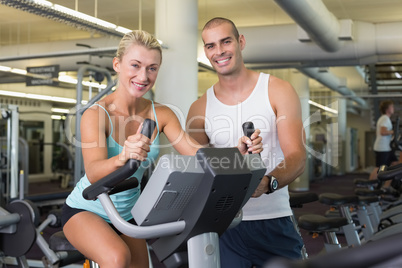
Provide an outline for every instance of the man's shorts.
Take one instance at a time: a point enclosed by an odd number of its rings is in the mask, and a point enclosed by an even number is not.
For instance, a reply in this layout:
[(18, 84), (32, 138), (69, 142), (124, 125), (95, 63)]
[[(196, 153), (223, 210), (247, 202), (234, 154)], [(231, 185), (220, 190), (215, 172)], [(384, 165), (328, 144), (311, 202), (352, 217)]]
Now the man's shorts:
[(289, 259), (302, 259), (301, 252), (303, 245), (302, 239), (296, 230), (290, 217), (285, 217), (276, 219), (249, 221), (243, 221), (234, 228), (226, 230), (221, 237), (219, 242), (220, 246), (221, 264), (221, 268), (249, 268), (254, 266), (261, 267), (273, 257), (283, 257)]
[(398, 161), (394, 151), (384, 152), (379, 152), (375, 151), (376, 159), (376, 167), (379, 167), (383, 165), (390, 166), (392, 162), (394, 162)]

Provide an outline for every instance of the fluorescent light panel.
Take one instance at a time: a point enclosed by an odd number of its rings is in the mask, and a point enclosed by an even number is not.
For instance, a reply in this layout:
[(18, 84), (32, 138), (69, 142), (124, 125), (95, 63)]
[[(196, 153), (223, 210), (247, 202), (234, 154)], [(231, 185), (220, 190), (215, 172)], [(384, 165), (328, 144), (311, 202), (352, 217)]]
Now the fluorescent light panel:
[[(32, 99), (48, 101), (64, 103), (75, 104), (76, 100), (71, 98), (67, 98), (54, 96), (35, 94), (9, 91), (1, 90), (0, 91), (0, 95), (14, 97), (18, 97)], [(88, 102), (83, 100), (81, 104), (85, 104)]]
[(61, 120), (62, 118), (62, 116), (60, 115), (51, 115), (51, 119), (56, 120)]
[(59, 108), (51, 108), (51, 111), (55, 113), (62, 113), (64, 114), (69, 113), (69, 109)]
[(319, 108), (332, 113), (337, 114), (338, 114), (338, 111), (334, 109), (328, 107), (320, 104), (311, 100), (309, 100), (308, 103)]
[[(23, 75), (28, 75), (29, 73), (28, 74), (26, 70), (19, 69), (17, 68), (13, 68), (6, 66), (1, 66), (0, 64), (0, 71), (6, 72), (10, 72)], [(74, 84), (76, 85), (78, 81), (78, 80), (73, 77), (64, 74), (60, 74), (58, 78), (58, 81), (66, 83)], [(106, 88), (106, 85), (104, 84), (100, 84), (96, 82), (82, 81), (82, 84), (85, 86), (97, 88), (102, 89)]]
[(51, 3), (53, 2), (42, 0), (2, 0), (3, 3), (11, 7), (24, 11), (36, 14), (46, 18), (58, 21), (64, 23), (69, 24), (81, 29), (85, 29), (89, 31), (96, 31), (102, 34), (110, 36), (114, 36), (121, 37), (127, 32), (131, 30), (100, 19), (75, 10), (56, 4)]

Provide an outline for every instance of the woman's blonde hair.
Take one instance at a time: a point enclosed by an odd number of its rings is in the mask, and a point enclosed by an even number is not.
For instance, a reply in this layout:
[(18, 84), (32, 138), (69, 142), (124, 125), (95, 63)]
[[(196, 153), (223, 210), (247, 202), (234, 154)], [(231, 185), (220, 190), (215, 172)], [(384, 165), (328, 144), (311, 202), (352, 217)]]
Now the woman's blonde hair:
[(134, 30), (134, 31), (126, 33), (120, 41), (118, 49), (116, 53), (116, 57), (121, 61), (126, 52), (126, 51), (130, 46), (134, 44), (143, 46), (148, 49), (155, 49), (159, 51), (160, 53), (161, 59), (162, 61), (162, 48), (159, 42), (154, 36), (147, 32), (142, 30)]

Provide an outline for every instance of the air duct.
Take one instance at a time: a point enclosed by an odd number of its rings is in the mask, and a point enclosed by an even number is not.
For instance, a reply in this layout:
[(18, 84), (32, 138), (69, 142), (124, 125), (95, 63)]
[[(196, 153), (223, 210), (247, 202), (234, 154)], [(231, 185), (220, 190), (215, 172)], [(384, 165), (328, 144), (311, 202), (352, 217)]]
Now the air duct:
[(243, 57), (246, 63), (281, 64), (286, 63), (295, 67), (307, 66), (310, 67), (317, 66), (347, 66), (364, 65), (373, 63), (402, 60), (402, 31), (398, 30), (402, 28), (402, 22), (384, 23), (376, 24), (361, 22), (353, 22), (353, 40), (349, 41), (345, 41), (339, 50), (331, 53), (321, 50), (313, 43), (300, 42), (297, 37), (297, 25), (293, 24), (268, 26), (250, 27), (239, 28), (239, 32), (245, 36), (247, 43), (246, 47), (243, 52)]
[(336, 17), (332, 14), (320, 0), (274, 0), (298, 25), (305, 30), (310, 38), (320, 47), (326, 51), (331, 52), (337, 51), (341, 47), (341, 43), (338, 38), (340, 31), (340, 24)]
[(319, 68), (315, 67), (309, 68), (298, 68), (299, 71), (307, 76), (316, 80), (322, 84), (330, 89), (339, 93), (342, 95), (347, 97), (359, 104), (363, 108), (368, 108), (366, 101), (361, 98), (356, 96), (354, 92), (349, 89), (344, 85), (343, 81), (330, 72), (320, 72)]

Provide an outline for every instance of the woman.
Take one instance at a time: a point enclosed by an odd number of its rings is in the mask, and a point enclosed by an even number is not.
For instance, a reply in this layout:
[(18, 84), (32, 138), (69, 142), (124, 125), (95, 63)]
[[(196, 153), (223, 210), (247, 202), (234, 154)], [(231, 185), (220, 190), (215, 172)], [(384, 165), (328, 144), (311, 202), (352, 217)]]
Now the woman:
[[(149, 267), (147, 246), (145, 240), (132, 238), (122, 234), (112, 226), (99, 201), (90, 201), (83, 199), (82, 192), (86, 187), (124, 165), (127, 160), (131, 158), (143, 161), (141, 166), (132, 176), (141, 179), (145, 169), (151, 161), (155, 161), (159, 153), (159, 135), (162, 131), (174, 147), (180, 154), (194, 155), (200, 146), (197, 142), (188, 136), (182, 129), (179, 121), (172, 110), (163, 105), (157, 104), (142, 97), (154, 86), (161, 63), (162, 55), (161, 46), (153, 36), (143, 31), (135, 31), (125, 35), (120, 42), (116, 56), (113, 60), (113, 67), (118, 75), (118, 84), (115, 91), (85, 111), (81, 121), (81, 132), (82, 150), (86, 174), (78, 183), (67, 199), (63, 209), (63, 230), (67, 238), (73, 246), (88, 258), (98, 263), (102, 268), (135, 267)], [(126, 220), (133, 221), (130, 211), (140, 194), (140, 189), (136, 188), (111, 196), (112, 200), (120, 214)], [(262, 151), (261, 140), (258, 129), (249, 140), (246, 136), (240, 138), (238, 148), (244, 155), (248, 151), (255, 153)], [(153, 119), (157, 124), (156, 129), (150, 139), (140, 133), (142, 122), (147, 118)]]

